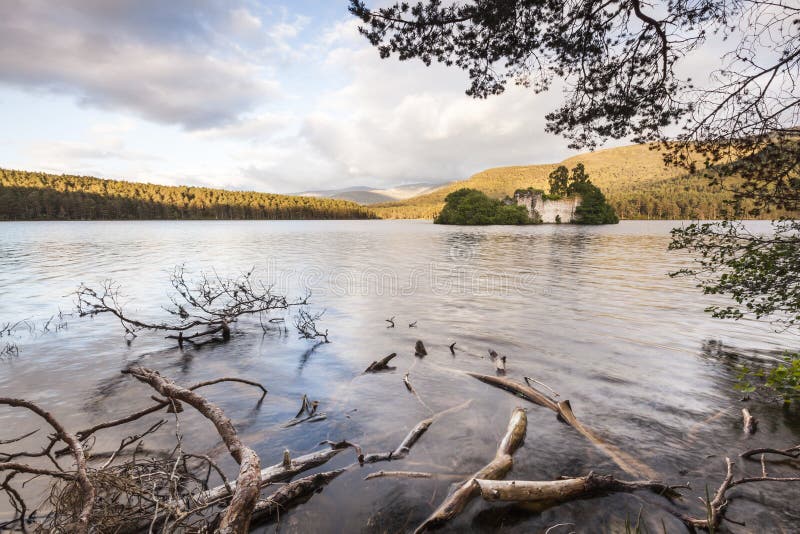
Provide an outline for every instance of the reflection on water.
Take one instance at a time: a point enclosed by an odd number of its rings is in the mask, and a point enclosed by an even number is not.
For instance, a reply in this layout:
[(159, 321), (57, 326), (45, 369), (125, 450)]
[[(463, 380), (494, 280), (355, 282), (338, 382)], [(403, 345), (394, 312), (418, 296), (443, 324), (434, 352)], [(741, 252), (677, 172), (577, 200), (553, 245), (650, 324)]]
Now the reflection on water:
[[(522, 401), (448, 369), (492, 373), (489, 347), (506, 356), (509, 378), (536, 377), (570, 400), (578, 417), (673, 482), (691, 481), (695, 490), (684, 509), (703, 515), (694, 498), (722, 480), (725, 456), (763, 444), (787, 446), (797, 443), (800, 430), (780, 408), (755, 405), (750, 410), (763, 421), (760, 432), (748, 440), (742, 437), (732, 367), (721, 364), (728, 352), (767, 358), (798, 345), (798, 339), (751, 321), (723, 322), (702, 313), (713, 297), (700, 295), (691, 281), (666, 277), (687, 258), (666, 251), (670, 222), (626, 222), (614, 227), (587, 228), (566, 226), (461, 228), (406, 221), (0, 223), (0, 320), (41, 319), (71, 307), (70, 293), (81, 281), (92, 285), (107, 277), (122, 283), (129, 307), (145, 317), (159, 315), (173, 265), (184, 263), (191, 272), (212, 268), (223, 274), (251, 269), (293, 296), (311, 287), (315, 306), (326, 310), (323, 326), (330, 329), (333, 343), (317, 347), (276, 330), (264, 336), (256, 324), (241, 324), (232, 344), (181, 352), (156, 335), (143, 335), (127, 346), (117, 325), (105, 318), (70, 320), (67, 330), (19, 337), (20, 357), (0, 364), (0, 384), (5, 395), (26, 397), (48, 407), (71, 429), (148, 405), (149, 390), (118, 372), (133, 363), (153, 366), (184, 384), (224, 375), (259, 379), (271, 390), (262, 406), (256, 408), (257, 395), (244, 385), (229, 384), (210, 387), (207, 394), (233, 417), (243, 437), (269, 465), (278, 462), (285, 447), (299, 454), (313, 450), (322, 439), (355, 441), (368, 451), (390, 450), (429, 411), (405, 389), (401, 379), (407, 371), (424, 402), (437, 412), (473, 398), (471, 409), (438, 420), (408, 456), (390, 469), (469, 473), (492, 457), (512, 409)], [(424, 480), (361, 480), (370, 471), (387, 467), (380, 464), (344, 474), (320, 495), (283, 518), (282, 530), (304, 532), (400, 531), (412, 529), (434, 509), (448, 490), (448, 482)], [(682, 529), (657, 497), (639, 494), (606, 496), (537, 511), (475, 502), (450, 526), (451, 530), (540, 532), (557, 523), (572, 522), (580, 533), (622, 529), (626, 517), (635, 518), (641, 508), (653, 531)], [(512, 478), (546, 479), (595, 471), (620, 474), (614, 464), (548, 411), (529, 404), (527, 442), (516, 455)], [(778, 493), (766, 488), (738, 489), (730, 513), (756, 530), (786, 529), (798, 520), (787, 505), (800, 497), (798, 488), (786, 486)], [(191, 413), (185, 413), (183, 426), (197, 452), (219, 453), (223, 467), (235, 471), (206, 423)], [(328, 420), (284, 429), (280, 426), (295, 414), (303, 394), (320, 401)], [(397, 351), (394, 372), (361, 375), (372, 360)], [(3, 427), (34, 428), (25, 413), (3, 410)], [(120, 436), (101, 434), (94, 450), (114, 450)], [(424, 340), (429, 356), (416, 360), (413, 349), (416, 339)], [(385, 319), (394, 316), (398, 327), (386, 329)], [(341, 454), (334, 467), (350, 461)], [(758, 473), (758, 464), (740, 467)], [(166, 431), (161, 445), (172, 442)], [(456, 356), (447, 348), (456, 341)]]

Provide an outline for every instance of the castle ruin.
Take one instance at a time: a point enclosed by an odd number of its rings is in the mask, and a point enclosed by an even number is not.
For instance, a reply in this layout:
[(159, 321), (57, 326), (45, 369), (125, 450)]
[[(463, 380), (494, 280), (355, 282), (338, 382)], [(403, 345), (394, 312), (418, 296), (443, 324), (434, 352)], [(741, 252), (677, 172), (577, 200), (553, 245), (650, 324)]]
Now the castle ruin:
[(577, 207), (581, 205), (581, 197), (577, 196), (569, 197), (556, 200), (545, 199), (542, 191), (530, 189), (516, 191), (513, 198), (515, 204), (525, 206), (528, 211), (529, 215), (533, 220), (540, 221), (544, 223), (570, 223), (574, 221)]

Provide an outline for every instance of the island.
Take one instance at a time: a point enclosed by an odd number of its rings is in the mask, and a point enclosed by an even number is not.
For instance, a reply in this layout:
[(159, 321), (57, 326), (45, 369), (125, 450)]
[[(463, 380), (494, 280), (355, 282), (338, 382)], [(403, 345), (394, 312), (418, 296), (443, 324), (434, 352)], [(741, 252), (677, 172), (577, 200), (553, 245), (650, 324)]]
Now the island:
[(491, 198), (484, 193), (475, 189), (462, 188), (451, 193), (445, 198), (445, 205), (441, 212), (433, 219), (436, 224), (463, 225), (516, 225), (553, 223), (557, 224), (564, 223), (595, 225), (606, 224), (616, 224), (620, 221), (613, 207), (609, 205), (602, 191), (592, 183), (582, 163), (578, 163), (571, 172), (563, 165), (555, 169), (549, 176), (550, 193), (532, 187), (516, 190), (513, 196), (500, 200)]

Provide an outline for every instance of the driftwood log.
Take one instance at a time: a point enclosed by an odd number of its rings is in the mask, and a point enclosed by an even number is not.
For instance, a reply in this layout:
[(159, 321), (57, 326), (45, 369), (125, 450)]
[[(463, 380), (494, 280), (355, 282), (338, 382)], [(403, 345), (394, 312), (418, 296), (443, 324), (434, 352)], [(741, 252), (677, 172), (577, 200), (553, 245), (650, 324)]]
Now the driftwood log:
[(286, 510), (293, 504), (313, 495), (345, 471), (346, 469), (337, 470), (314, 474), (288, 483), (264, 499), (259, 500), (256, 504), (253, 513), (254, 521), (262, 522), (268, 520)]
[(672, 498), (680, 497), (675, 488), (687, 488), (687, 485), (671, 486), (659, 481), (624, 481), (616, 479), (612, 476), (590, 473), (582, 477), (568, 478), (550, 481), (490, 480), (477, 479), (476, 482), (484, 499), (488, 501), (541, 502), (558, 502), (572, 500), (588, 496), (598, 492), (632, 492), (642, 490), (648, 490)]
[(468, 400), (458, 405), (447, 409), (437, 413), (428, 418), (417, 423), (405, 437), (397, 448), (392, 451), (387, 452), (367, 454), (359, 458), (359, 463), (373, 463), (383, 461), (388, 461), (401, 459), (408, 455), (410, 450), (428, 429), (434, 421), (444, 416), (466, 408), (471, 404), (472, 400)]
[(743, 423), (743, 429), (745, 434), (750, 435), (754, 434), (757, 430), (758, 419), (754, 418), (746, 407), (742, 409)]
[(433, 416), (418, 423), (405, 437), (399, 446), (392, 451), (387, 452), (367, 454), (363, 456), (361, 463), (373, 463), (381, 461), (397, 460), (405, 457), (413, 446), (423, 435), (434, 421)]
[[(333, 448), (328, 450), (320, 451), (289, 459), (289, 462), (282, 461), (281, 463), (262, 469), (260, 473), (260, 483), (261, 487), (291, 479), (298, 474), (326, 463), (343, 450), (342, 448)], [(234, 481), (227, 486), (221, 485), (200, 494), (193, 498), (193, 505), (205, 505), (223, 499), (236, 488), (238, 481)]]
[(392, 353), (387, 356), (379, 360), (374, 361), (366, 368), (365, 373), (377, 372), (387, 370), (391, 370), (396, 369), (388, 365), (391, 360), (397, 356), (397, 353)]
[(478, 495), (480, 490), (476, 482), (477, 479), (495, 480), (503, 478), (513, 466), (512, 456), (522, 443), (526, 434), (527, 422), (525, 411), (520, 408), (515, 408), (510, 419), (507, 430), (498, 447), (495, 457), (492, 461), (477, 472), (468, 480), (457, 487), (423, 523), (414, 532), (424, 532), (430, 528), (441, 525), (458, 515), (474, 497)]
[(259, 457), (253, 450), (242, 443), (231, 421), (221, 409), (197, 393), (177, 385), (154, 370), (139, 367), (123, 371), (140, 381), (148, 384), (164, 397), (181, 401), (193, 407), (213, 423), (231, 455), (240, 467), (235, 490), (228, 506), (222, 517), (218, 532), (222, 534), (246, 534), (249, 530), (252, 513), (260, 493), (261, 482)]
[(485, 375), (469, 372), (467, 374), (481, 381), (509, 392), (519, 397), (549, 409), (556, 413), (560, 420), (571, 426), (598, 448), (602, 451), (624, 471), (632, 476), (653, 479), (657, 478), (655, 471), (645, 464), (614, 445), (609, 443), (590, 428), (580, 422), (574, 414), (569, 401), (556, 401), (548, 395), (526, 384), (522, 384), (505, 377)]

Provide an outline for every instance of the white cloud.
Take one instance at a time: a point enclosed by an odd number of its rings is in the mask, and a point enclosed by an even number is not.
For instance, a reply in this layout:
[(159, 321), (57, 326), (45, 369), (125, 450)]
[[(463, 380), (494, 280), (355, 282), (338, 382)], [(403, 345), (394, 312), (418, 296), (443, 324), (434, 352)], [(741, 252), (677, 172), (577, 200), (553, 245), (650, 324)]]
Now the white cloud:
[[(73, 3), (68, 7), (49, 7), (36, 1), (25, 3), (10, 0), (0, 6), (0, 82), (23, 88), (32, 88), (73, 95), (80, 103), (107, 109), (120, 109), (135, 113), (155, 122), (181, 125), (189, 129), (215, 126), (235, 121), (240, 116), (277, 94), (278, 82), (264, 78), (260, 66), (229, 56), (227, 50), (216, 49), (201, 24), (191, 26), (192, 18), (173, 20), (176, 26), (170, 29), (193, 43), (189, 47), (177, 37), (160, 39), (154, 27), (144, 28), (144, 23), (137, 25), (135, 20), (125, 23), (129, 2), (107, 4), (105, 9), (88, 0)], [(100, 23), (107, 20), (115, 22), (106, 26)]]
[(287, 130), (293, 127), (297, 120), (293, 115), (286, 113), (265, 113), (244, 116), (235, 122), (221, 126), (196, 131), (195, 135), (200, 138), (228, 140), (238, 140), (254, 142), (263, 142), (278, 136), (285, 135)]
[(88, 169), (100, 175), (156, 180), (167, 184), (190, 183), (283, 192), (357, 185), (387, 186), (392, 184), (461, 179), (490, 166), (555, 162), (572, 154), (562, 138), (544, 133), (544, 115), (562, 99), (557, 89), (541, 95), (513, 86), (502, 96), (477, 101), (463, 94), (468, 82), (465, 72), (436, 65), (428, 69), (416, 61), (383, 60), (357, 31), (358, 21), (351, 19), (320, 21), (277, 8), (271, 10), (252, 2), (229, 3), (145, 0), (141, 11), (134, 0), (70, 0), (68, 7), (47, 5), (43, 0), (8, 1), (0, 6), (0, 83), (70, 96), (81, 104), (107, 110), (101, 114), (108, 124), (70, 128), (73, 137), (19, 141), (30, 167), (62, 172)]
[(510, 87), (504, 95), (484, 100), (473, 99), (463, 94), (467, 82), (465, 73), (439, 66), (427, 68), (417, 62), (401, 62), (379, 59), (377, 51), (362, 42), (353, 40), (356, 23), (339, 23), (322, 35), (322, 40), (330, 45), (336, 44), (324, 58), (325, 68), (347, 74), (349, 81), (343, 87), (319, 96), (317, 106), (306, 116), (301, 134), (305, 142), (331, 163), (331, 167), (347, 185), (367, 182), (381, 185), (403, 182), (460, 179), (484, 168), (500, 165), (557, 161), (571, 154), (562, 138), (544, 133), (544, 114), (556, 105), (560, 97), (559, 93), (537, 94), (524, 88)]

